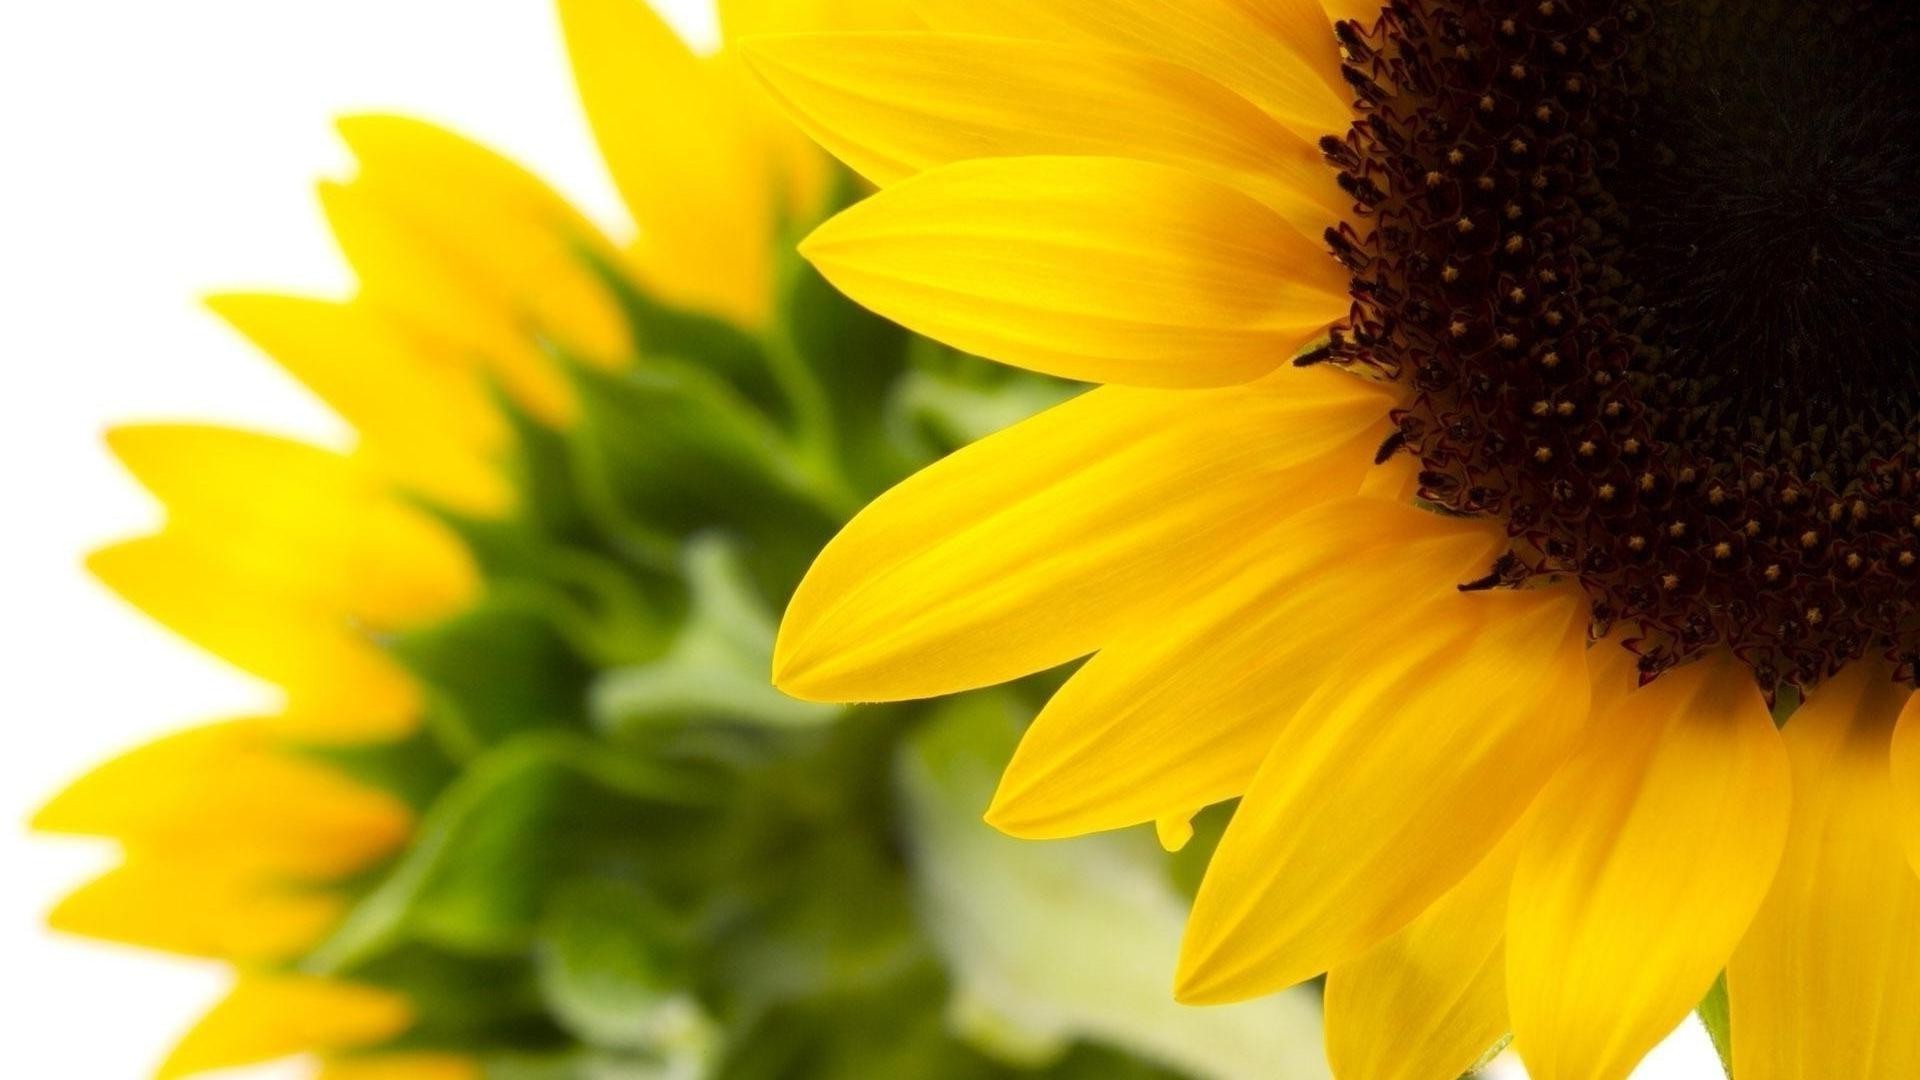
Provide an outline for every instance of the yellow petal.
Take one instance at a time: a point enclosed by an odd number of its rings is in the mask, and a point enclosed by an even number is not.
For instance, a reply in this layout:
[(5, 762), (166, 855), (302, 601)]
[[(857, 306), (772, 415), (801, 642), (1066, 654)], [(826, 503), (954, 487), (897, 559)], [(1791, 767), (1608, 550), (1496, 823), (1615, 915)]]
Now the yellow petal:
[(719, 0), (718, 9), (723, 37), (731, 43), (755, 35), (836, 31), (910, 30), (921, 26), (909, 0)]
[(360, 438), (357, 453), (398, 483), (458, 510), (486, 516), (500, 516), (512, 505), (512, 489), (498, 464), (509, 436), (483, 381), (467, 362), (449, 363), (363, 302), (344, 303), (267, 295), (222, 295), (209, 300), (210, 307), (258, 345), (351, 424)]
[[(1466, 875), (1508, 831), (1576, 744), (1587, 714), (1586, 600), (1576, 587), (1560, 586), (1516, 592), (1459, 594), (1423, 626), (1386, 637), (1360, 639), (1346, 663), (1349, 675), (1320, 689), (1283, 729), (1234, 816), (1199, 891), (1184, 946), (1177, 993), (1188, 1002), (1219, 1002), (1256, 996), (1320, 974), (1399, 931)], [(1396, 573), (1391, 559), (1381, 559), (1379, 573)]]
[(787, 36), (748, 42), (742, 52), (804, 129), (857, 171), (883, 186), (938, 166), (972, 158), (1062, 155), (1131, 157), (1177, 167), (1216, 179), (1254, 195), (1307, 235), (1317, 235), (1351, 208), (1317, 147), (1216, 82), (1166, 60), (1094, 47), (961, 35), (895, 33)]
[(1340, 21), (1354, 21), (1360, 23), (1363, 29), (1371, 29), (1382, 15), (1386, 5), (1380, 0), (1321, 0), (1321, 5), (1325, 11), (1329, 24)]
[(380, 628), (404, 627), (444, 617), (476, 596), (480, 582), (471, 555), (451, 531), (419, 509), (402, 502), (362, 464), (345, 456), (284, 438), (203, 425), (148, 425), (113, 429), (108, 444), (127, 467), (168, 508), (171, 527), (211, 538), (243, 573), (268, 578)]
[(916, 0), (916, 7), (929, 25), (941, 30), (1062, 42), (1094, 42), (1163, 57), (1221, 82), (1281, 119), (1307, 138), (1346, 131), (1352, 122), (1351, 94), (1340, 74), (1337, 43), (1323, 9), (1315, 0), (1069, 0)]
[(626, 321), (615, 297), (583, 255), (618, 263), (612, 245), (586, 217), (538, 178), (510, 160), (474, 142), (432, 124), (397, 116), (363, 115), (341, 119), (338, 130), (359, 161), (360, 170), (354, 184), (405, 218), (424, 240), (445, 250), (458, 261), (457, 271), (475, 297), (494, 302), (526, 331), (551, 337), (582, 357), (610, 364), (626, 360), (630, 345)]
[(1898, 718), (1891, 744), (1892, 790), (1900, 831), (1910, 862), (1920, 873), (1920, 695), (1908, 700)]
[(1886, 1078), (1920, 1076), (1920, 1025), (1913, 1021), (1914, 1002), (1920, 1001), (1920, 883), (1904, 855), (1888, 769), (1888, 739), (1909, 694), (1878, 661), (1858, 661), (1816, 690), (1783, 729), (1793, 777), (1792, 821), (1786, 852), (1772, 889), (1727, 968), (1735, 1076), (1743, 1080), (1809, 1080), (1813, 1078)]
[(564, 373), (543, 349), (531, 324), (517, 320), (511, 304), (479, 293), (466, 274), (463, 258), (423, 231), (404, 209), (382, 200), (369, 188), (355, 184), (324, 183), (320, 190), (322, 204), (339, 247), (361, 280), (361, 300), (405, 328), (410, 337), (442, 363), (468, 362), (475, 375), (498, 384), (523, 408), (548, 424), (570, 424), (576, 408)]
[(1592, 686), (1591, 715), (1598, 717), (1607, 714), (1626, 696), (1640, 686), (1641, 674), (1638, 666), (1639, 656), (1621, 645), (1622, 635), (1617, 634), (1594, 644), (1589, 651), (1589, 668)]
[(1403, 930), (1328, 973), (1324, 998), (1327, 1055), (1335, 1076), (1343, 1080), (1452, 1080), (1465, 1075), (1508, 1030), (1503, 945), (1511, 878), (1519, 846), (1518, 827), (1459, 884)]
[(157, 1073), (161, 1080), (278, 1059), (300, 1053), (346, 1050), (383, 1042), (403, 1033), (413, 1022), (413, 1008), (402, 996), (377, 988), (306, 976), (253, 974), (241, 976), (228, 996), (212, 1008), (180, 1041)]
[(375, 115), (344, 120), (340, 131), (360, 160), (360, 173), (351, 183), (323, 185), (323, 200), (340, 246), (359, 277), (366, 300), (454, 353), (477, 359), (531, 410), (556, 423), (570, 417), (569, 386), (547, 353), (546, 341), (556, 342), (573, 355), (611, 367), (627, 360), (630, 350), (625, 320), (614, 294), (588, 261), (617, 262), (612, 248), (585, 219), (530, 173), (479, 145), (430, 124)]
[(472, 1059), (452, 1054), (426, 1053), (385, 1054), (329, 1060), (322, 1065), (315, 1080), (482, 1080), (484, 1072), (480, 1064)]
[(353, 741), (398, 737), (415, 729), (421, 706), (417, 685), (391, 658), (347, 623), (335, 605), (319, 603), (294, 584), (261, 572), (259, 567), (236, 563), (216, 540), (169, 531), (96, 551), (88, 560), (89, 569), (110, 588), (173, 631), (242, 669), (283, 688), (289, 714), (320, 739)]
[[(1340, 666), (1358, 637), (1393, 635), (1430, 617), (1424, 606), (1437, 599), (1455, 602), (1458, 583), (1482, 575), (1503, 538), (1497, 528), (1419, 511), (1403, 504), (1355, 497), (1307, 510), (1263, 531), (1234, 526), (1240, 544), (1203, 557), (1205, 575), (1156, 617), (1127, 628), (1068, 681), (1029, 728), (1004, 776), (986, 820), (1016, 837), (1053, 838), (1127, 826), (1241, 795), (1295, 709), (1330, 679), (1344, 676)], [(1181, 559), (1196, 553), (1183, 545)]]
[(1515, 874), (1508, 932), (1508, 982), (1515, 1044), (1535, 1080), (1621, 1080), (1706, 995), (1772, 882), (1786, 838), (1792, 785), (1786, 753), (1749, 668), (1724, 653), (1671, 673), (1627, 697), (1608, 715), (1597, 717), (1586, 745), (1542, 793), (1532, 813)]
[(55, 930), (173, 952), (251, 964), (285, 959), (316, 944), (341, 915), (345, 902), (338, 896), (272, 882), (256, 871), (176, 852), (165, 856), (137, 856), (65, 897), (49, 915), (48, 922)]
[(729, 63), (702, 61), (643, 0), (560, 0), (559, 9), (578, 88), (596, 139), (641, 234), (635, 250), (650, 287), (667, 298), (757, 327), (769, 314), (781, 186), (779, 149), (755, 110), (760, 109)]
[(393, 852), (412, 830), (412, 814), (392, 796), (362, 785), (331, 768), (280, 750), (267, 724), (243, 721), (208, 726), (161, 739), (99, 766), (61, 792), (36, 815), (33, 827), (50, 832), (107, 837), (120, 840), (143, 858), (192, 858), (203, 864), (311, 880), (329, 879), (357, 871)]
[(966, 351), (1063, 377), (1156, 386), (1215, 386), (1249, 381), (1278, 367), (1349, 306), (1347, 275), (1320, 245), (1250, 196), (1215, 181), (1166, 166), (1115, 158), (1039, 157), (967, 161), (919, 174), (860, 203), (819, 228), (801, 250), (838, 288), (884, 316)]
[(1255, 386), (1214, 391), (1096, 390), (964, 449), (898, 485), (859, 514), (821, 554), (790, 602), (774, 654), (775, 681), (789, 693), (812, 700), (893, 700), (931, 696), (1002, 682), (1083, 656), (1154, 613), (1157, 596), (1175, 580), (1237, 544), (1239, 535), (1324, 499), (1352, 492), (1371, 453), (1362, 435), (1378, 424), (1388, 403), (1377, 386), (1333, 372), (1290, 370)]

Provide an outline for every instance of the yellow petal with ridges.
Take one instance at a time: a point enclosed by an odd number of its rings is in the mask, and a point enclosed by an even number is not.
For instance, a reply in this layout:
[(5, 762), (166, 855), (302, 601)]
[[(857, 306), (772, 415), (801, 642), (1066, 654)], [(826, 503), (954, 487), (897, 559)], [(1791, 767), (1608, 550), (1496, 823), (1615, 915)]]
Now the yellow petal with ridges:
[(1128, 628), (1069, 679), (1029, 728), (1003, 778), (986, 820), (1004, 832), (1028, 838), (1054, 838), (1132, 825), (1240, 796), (1295, 709), (1329, 680), (1345, 676), (1341, 665), (1355, 639), (1421, 623), (1433, 599), (1452, 600), (1459, 582), (1483, 575), (1503, 539), (1498, 528), (1427, 513), (1399, 503), (1355, 497), (1309, 509), (1263, 530), (1234, 527), (1242, 542), (1206, 559), (1204, 573), (1158, 616)]
[[(1357, 640), (1345, 665), (1348, 675), (1319, 690), (1283, 729), (1233, 818), (1199, 891), (1184, 943), (1177, 993), (1186, 1002), (1209, 1003), (1248, 998), (1297, 983), (1347, 961), (1403, 928), (1468, 874), (1515, 823), (1576, 745), (1587, 717), (1586, 600), (1572, 585), (1535, 590), (1461, 594), (1429, 615), (1424, 626)], [(1379, 573), (1394, 574), (1392, 561), (1382, 559)]]
[(1920, 873), (1920, 695), (1907, 700), (1898, 717), (1891, 743), (1892, 793), (1902, 836), (1910, 862)]
[(754, 112), (761, 107), (725, 61), (703, 62), (643, 0), (559, 0), (559, 10), (577, 86), (592, 129), (619, 190), (641, 233), (634, 249), (649, 286), (663, 296), (757, 327), (770, 312), (775, 238), (783, 185), (792, 179), (778, 175), (783, 154)]
[(1161, 610), (1157, 602), (1168, 586), (1273, 521), (1356, 488), (1372, 449), (1360, 436), (1378, 424), (1388, 401), (1380, 387), (1334, 372), (1289, 370), (1255, 386), (1213, 391), (1096, 390), (972, 445), (906, 480), (862, 511), (819, 556), (788, 606), (774, 653), (775, 682), (790, 694), (814, 700), (895, 700), (939, 695), (1013, 679), (1085, 655)]
[(56, 796), (34, 817), (33, 827), (48, 832), (107, 837), (124, 842), (140, 859), (188, 858), (235, 873), (256, 872), (306, 880), (324, 880), (355, 872), (392, 853), (408, 836), (414, 823), (410, 811), (393, 796), (361, 784), (332, 768), (281, 750), (269, 724), (258, 721), (237, 721), (206, 726), (158, 740), (100, 765)]
[(1905, 856), (1888, 767), (1889, 735), (1910, 694), (1881, 662), (1863, 659), (1819, 687), (1783, 728), (1793, 776), (1792, 822), (1786, 852), (1771, 890), (1727, 968), (1735, 1076), (1742, 1080), (1809, 1080), (1817, 1078), (1887, 1078), (1920, 1076), (1920, 1025), (1913, 1021), (1914, 1002), (1920, 1001), (1920, 884)]
[(355, 429), (359, 440), (356, 452), (397, 483), (457, 510), (484, 516), (502, 516), (514, 501), (511, 487), (499, 464), (508, 442), (507, 429), (482, 380), (468, 362), (449, 363), (363, 302), (340, 302), (268, 295), (230, 294), (209, 298), (208, 305), (328, 404)]
[(1460, 883), (1404, 929), (1328, 974), (1324, 997), (1327, 1057), (1338, 1080), (1452, 1080), (1465, 1075), (1508, 1030), (1504, 943), (1511, 877), (1519, 846), (1518, 827)]
[(47, 917), (50, 926), (59, 931), (177, 953), (247, 963), (283, 960), (315, 945), (336, 922), (346, 907), (342, 897), (273, 881), (255, 869), (230, 865), (175, 852), (165, 856), (133, 856), (127, 863), (91, 881), (64, 898)]
[(129, 470), (168, 508), (170, 527), (209, 538), (245, 573), (269, 578), (382, 629), (403, 627), (441, 618), (472, 600), (479, 590), (478, 572), (467, 549), (445, 525), (397, 498), (380, 477), (352, 458), (285, 438), (204, 425), (171, 424), (120, 427), (108, 432), (108, 444)]
[(1792, 785), (1786, 753), (1749, 668), (1723, 653), (1664, 675), (1592, 723), (1590, 740), (1544, 791), (1533, 809), (1515, 874), (1507, 946), (1510, 1007), (1516, 1046), (1535, 1080), (1624, 1080), (1646, 1053), (1679, 1024), (1712, 985), (1768, 891), (1786, 839)]
[(909, 0), (718, 0), (718, 11), (723, 37), (731, 43), (756, 35), (816, 32), (910, 30), (922, 26)]
[(798, 35), (754, 40), (741, 46), (749, 63), (807, 131), (854, 169), (882, 186), (938, 166), (972, 158), (1067, 155), (1131, 157), (1181, 168), (1222, 181), (1255, 196), (1309, 236), (1319, 233), (1351, 209), (1317, 147), (1218, 83), (1167, 60), (1101, 48), (967, 35), (912, 33)]
[(408, 1053), (404, 1054), (382, 1054), (329, 1060), (323, 1064), (314, 1080), (483, 1080), (484, 1072), (479, 1063), (470, 1058), (445, 1053)]
[(184, 1036), (158, 1071), (159, 1080), (274, 1060), (301, 1053), (349, 1050), (383, 1042), (401, 1034), (413, 1023), (413, 1007), (403, 996), (379, 988), (314, 977), (282, 974), (242, 974), (229, 995), (219, 1002)]
[(1349, 310), (1347, 273), (1320, 246), (1249, 195), (1202, 176), (1157, 164), (1117, 158), (1036, 157), (966, 161), (922, 173), (872, 196), (827, 222), (802, 244), (802, 252), (829, 280), (860, 303), (912, 329), (972, 353), (1076, 380), (1170, 387), (1216, 386), (1248, 382), (1282, 365), (1307, 341)]
[(1622, 635), (1616, 634), (1593, 644), (1589, 650), (1588, 659), (1592, 690), (1590, 713), (1596, 717), (1604, 716), (1641, 684), (1638, 655), (1621, 645)]
[(301, 729), (328, 741), (355, 741), (398, 737), (415, 729), (421, 707), (419, 690), (409, 675), (380, 648), (348, 624), (335, 605), (319, 603), (293, 583), (232, 559), (216, 538), (171, 531), (114, 545), (91, 554), (86, 565), (99, 580), (169, 629), (241, 669), (281, 687), (287, 696), (286, 712), (301, 719)]
[(1061, 42), (1094, 42), (1163, 57), (1223, 83), (1311, 139), (1346, 131), (1352, 122), (1352, 93), (1340, 75), (1338, 45), (1324, 10), (1313, 0), (1098, 0), (915, 0), (916, 8), (928, 24), (940, 30)]

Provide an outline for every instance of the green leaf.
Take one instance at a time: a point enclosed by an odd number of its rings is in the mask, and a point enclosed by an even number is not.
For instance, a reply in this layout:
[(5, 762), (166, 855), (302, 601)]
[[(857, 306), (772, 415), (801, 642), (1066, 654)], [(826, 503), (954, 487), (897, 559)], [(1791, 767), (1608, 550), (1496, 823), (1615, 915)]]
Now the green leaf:
[(947, 705), (903, 749), (898, 767), (924, 920), (955, 980), (956, 1010), (980, 1045), (1019, 1063), (1035, 1064), (1077, 1039), (1096, 1040), (1201, 1077), (1325, 1078), (1328, 1074), (1321, 1048), (1318, 1007), (1310, 995), (1294, 992), (1227, 1007), (1192, 1009), (1175, 1004), (1170, 992), (1187, 905), (1169, 881), (1164, 858), (1142, 831), (1041, 844), (1019, 841), (994, 833), (979, 820), (1018, 735), (1009, 698), (977, 693)]
[(1726, 977), (1723, 971), (1697, 1008), (1697, 1012), (1711, 1039), (1724, 1071), (1729, 1078), (1733, 1077), (1732, 1054), (1732, 1033), (1730, 1006)]
[(613, 735), (630, 737), (667, 724), (714, 720), (780, 727), (809, 727), (829, 722), (841, 714), (840, 708), (798, 701), (772, 688), (769, 675), (776, 630), (774, 620), (744, 572), (733, 544), (713, 534), (694, 538), (685, 556), (686, 576), (692, 594), (691, 609), (668, 653), (657, 660), (608, 672), (593, 687), (590, 710), (598, 727)]
[(706, 1062), (717, 1035), (699, 1003), (685, 989), (682, 933), (672, 918), (635, 884), (586, 877), (569, 881), (554, 894), (539, 931), (535, 953), (541, 991), (554, 1016), (579, 1039), (598, 1048), (640, 1052), (696, 1064)]

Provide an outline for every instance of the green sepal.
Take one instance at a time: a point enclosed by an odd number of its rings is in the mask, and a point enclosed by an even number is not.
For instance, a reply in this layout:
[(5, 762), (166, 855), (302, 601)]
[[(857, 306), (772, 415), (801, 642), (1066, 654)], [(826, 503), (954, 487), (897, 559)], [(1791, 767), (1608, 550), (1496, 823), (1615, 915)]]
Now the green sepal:
[(1724, 1072), (1730, 1079), (1733, 1075), (1733, 1059), (1731, 1013), (1726, 976), (1723, 971), (1697, 1007), (1697, 1012), (1710, 1037)]
[(805, 727), (830, 722), (844, 710), (790, 698), (772, 687), (769, 674), (775, 636), (774, 619), (745, 573), (733, 543), (714, 533), (693, 538), (684, 557), (684, 576), (691, 593), (691, 608), (666, 654), (648, 663), (618, 668), (602, 675), (592, 687), (590, 711), (597, 728), (616, 738), (632, 738), (654, 732), (667, 725), (723, 720), (776, 727)]
[(607, 753), (603, 745), (576, 734), (549, 731), (523, 734), (470, 762), (419, 823), (413, 844), (309, 959), (321, 970), (338, 971), (358, 966), (408, 942), (423, 942), (459, 953), (508, 956), (529, 948), (549, 891), (560, 881), (576, 875), (629, 866), (646, 857), (669, 865), (673, 852), (640, 846), (643, 836), (675, 837), (671, 824), (708, 797), (695, 777), (657, 762)]
[(835, 528), (842, 508), (828, 503), (785, 434), (716, 376), (684, 361), (650, 356), (633, 372), (617, 375), (572, 366), (583, 412), (573, 436), (576, 472), (585, 500), (615, 545), (658, 552), (662, 543), (675, 544), (697, 532), (718, 528), (736, 533), (767, 595), (783, 595)]
[[(802, 414), (797, 433), (822, 445), (853, 489), (869, 495), (885, 488), (915, 463), (888, 431), (886, 406), (906, 371), (913, 334), (854, 303), (829, 283), (789, 245), (782, 248), (778, 272), (775, 319), (767, 338), (775, 361), (791, 366), (786, 380)], [(842, 173), (830, 204), (835, 207), (849, 205), (859, 197), (858, 181)]]
[(619, 269), (608, 265), (590, 250), (581, 252), (605, 283), (625, 314), (638, 363), (652, 357), (677, 357), (696, 364), (727, 382), (743, 400), (783, 428), (792, 426), (790, 402), (761, 339), (727, 321), (668, 304), (648, 294)]
[(1086, 388), (1081, 384), (1019, 372), (983, 362), (927, 340), (915, 338), (910, 351), (914, 362), (890, 400), (888, 421), (895, 443), (913, 447), (920, 462), (938, 457), (1005, 428), (1071, 398)]
[(415, 943), (400, 947), (339, 972), (353, 981), (382, 987), (431, 1006), (419, 1010), (415, 1024), (386, 1050), (435, 1049), (455, 1045), (473, 1053), (498, 1048), (567, 1046), (568, 1036), (553, 1020), (527, 966), (516, 958), (474, 957)]
[(698, 1065), (707, 1062), (717, 1037), (712, 1022), (698, 1002), (685, 989), (685, 929), (638, 884), (605, 878), (577, 878), (564, 883), (553, 895), (537, 933), (534, 956), (541, 993), (552, 1015), (578, 1039), (595, 1048), (619, 1050)]
[(455, 757), (467, 757), (518, 733), (543, 728), (583, 728), (586, 720), (581, 706), (592, 672), (554, 626), (553, 613), (523, 594), (500, 593), (484, 598), (477, 606), (431, 627), (400, 635), (389, 642), (389, 650), (430, 689), (429, 724)]

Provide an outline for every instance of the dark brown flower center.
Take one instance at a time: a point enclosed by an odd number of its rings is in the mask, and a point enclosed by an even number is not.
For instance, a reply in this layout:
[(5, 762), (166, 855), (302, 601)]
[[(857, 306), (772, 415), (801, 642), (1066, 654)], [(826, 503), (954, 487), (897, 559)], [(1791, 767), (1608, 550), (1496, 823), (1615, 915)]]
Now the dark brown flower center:
[(1591, 593), (1597, 631), (1621, 624), (1651, 674), (1714, 644), (1734, 646), (1766, 689), (1818, 681), (1841, 663), (1879, 649), (1910, 664), (1920, 645), (1920, 155), (1920, 6), (1905, 0), (1402, 0), (1371, 26), (1340, 25), (1361, 118), (1347, 135), (1322, 142), (1357, 210), (1328, 240), (1353, 273), (1354, 315), (1319, 358), (1401, 378), (1414, 390), (1392, 446), (1420, 457), (1423, 496), (1450, 511), (1505, 518), (1514, 546), (1482, 585), (1517, 585), (1541, 575), (1575, 575)]

